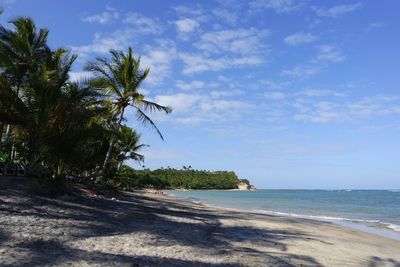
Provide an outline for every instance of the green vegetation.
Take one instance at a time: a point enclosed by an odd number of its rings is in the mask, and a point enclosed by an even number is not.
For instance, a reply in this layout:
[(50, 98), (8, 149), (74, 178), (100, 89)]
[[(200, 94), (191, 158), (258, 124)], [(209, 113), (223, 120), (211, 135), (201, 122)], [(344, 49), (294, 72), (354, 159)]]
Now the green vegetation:
[(183, 167), (183, 169), (164, 168), (153, 170), (146, 169), (144, 170), (135, 170), (127, 166), (123, 166), (117, 177), (117, 180), (120, 185), (126, 188), (141, 188), (145, 187), (168, 188), (195, 189), (236, 189), (238, 185), (241, 181), (234, 172), (226, 171), (213, 171), (195, 170), (190, 167)]
[(235, 189), (240, 181), (234, 172), (221, 171), (215, 172), (194, 170), (190, 167), (182, 169), (135, 170), (122, 164), (129, 159), (139, 162), (145, 161), (140, 151), (148, 145), (140, 143), (140, 134), (123, 124), (125, 111), (129, 106), (136, 114), (137, 120), (144, 125), (150, 126), (163, 139), (160, 131), (147, 113), (152, 112), (170, 113), (171, 109), (148, 100), (139, 90), (150, 70), (141, 68), (140, 57), (134, 57), (132, 47), (126, 52), (111, 50), (108, 58), (100, 58), (86, 63), (85, 70), (92, 73), (92, 77), (81, 81), (71, 81), (70, 73), (74, 63), (78, 56), (63, 48), (51, 49), (48, 44), (47, 39), (49, 33), (48, 29), (37, 29), (35, 23), (29, 18), (21, 17), (11, 21), (11, 29), (0, 25), (0, 175), (5, 173), (13, 175), (23, 170), (25, 175), (46, 179), (59, 185), (67, 177), (79, 177), (128, 188), (144, 187), (207, 189)]
[[(100, 58), (86, 64), (86, 70), (93, 72), (92, 78), (77, 82), (70, 79), (70, 73), (77, 56), (62, 48), (53, 49), (48, 46), (47, 38), (49, 33), (47, 29), (37, 29), (35, 23), (29, 18), (21, 17), (11, 21), (11, 28), (0, 25), (0, 161), (7, 161), (9, 165), (19, 166), (25, 169), (25, 175), (32, 175), (40, 170), (52, 181), (60, 180), (66, 176), (85, 177), (95, 177), (107, 180), (128, 159), (143, 161), (143, 156), (138, 152), (147, 145), (140, 144), (140, 134), (122, 123), (125, 119), (124, 112), (128, 106), (136, 111), (138, 122), (151, 126), (162, 137), (161, 133), (149, 116), (147, 112), (161, 111), (167, 113), (171, 112), (170, 108), (148, 101), (144, 95), (138, 91), (142, 83), (146, 79), (149, 69), (141, 70), (140, 57), (134, 57), (131, 47), (126, 52), (110, 50), (110, 58)], [(100, 176), (107, 168), (107, 174)]]

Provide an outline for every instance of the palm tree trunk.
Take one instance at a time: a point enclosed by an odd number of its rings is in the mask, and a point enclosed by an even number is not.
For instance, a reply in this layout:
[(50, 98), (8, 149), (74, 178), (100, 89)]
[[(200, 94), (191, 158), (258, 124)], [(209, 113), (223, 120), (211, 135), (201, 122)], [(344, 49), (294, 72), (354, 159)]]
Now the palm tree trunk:
[(2, 144), (3, 138), (4, 124), (0, 124), (0, 146)]
[(5, 141), (8, 142), (11, 137), (12, 129), (11, 130), (11, 125), (7, 125), (6, 132), (6, 137)]
[[(110, 159), (113, 147), (116, 140), (116, 135), (114, 132), (111, 137), (110, 143), (108, 149), (103, 165), (99, 173), (100, 176), (105, 170), (107, 166), (107, 164)], [(123, 107), (119, 118), (117, 124), (116, 130), (119, 131), (122, 121), (124, 113), (125, 108)]]
[(120, 163), (118, 167), (118, 171), (120, 171), (121, 167), (122, 167), (125, 160), (124, 160), (126, 156), (127, 153), (124, 153), (124, 156)]

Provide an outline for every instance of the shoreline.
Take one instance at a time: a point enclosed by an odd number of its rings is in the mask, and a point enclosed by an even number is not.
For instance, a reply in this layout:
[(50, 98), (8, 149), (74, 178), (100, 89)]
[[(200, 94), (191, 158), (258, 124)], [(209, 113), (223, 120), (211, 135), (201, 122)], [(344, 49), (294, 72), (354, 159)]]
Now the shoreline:
[(105, 197), (91, 196), (79, 194), (60, 197), (56, 199), (33, 195), (29, 191), (12, 188), (0, 188), (0, 265), (9, 266), (199, 266), (372, 266), (398, 266), (400, 262), (400, 242), (394, 240), (326, 222), (313, 220), (250, 212), (241, 212), (228, 209), (212, 207), (171, 196), (139, 192), (123, 192), (118, 195)]
[[(339, 217), (334, 217), (327, 215), (312, 215), (293, 213), (284, 212), (268, 210), (254, 209), (238, 208), (226, 207), (212, 204), (204, 202), (201, 200), (193, 200), (189, 197), (177, 196), (170, 192), (178, 191), (180, 190), (164, 190), (168, 196), (187, 201), (197, 204), (200, 204), (218, 209), (224, 209), (233, 211), (237, 212), (252, 213), (257, 213), (271, 215), (275, 215), (292, 218), (297, 218), (310, 220), (314, 220), (320, 222), (328, 222), (337, 225), (353, 229), (387, 238), (394, 239), (392, 240), (400, 241), (400, 232), (392, 227), (399, 227), (399, 225), (394, 225), (391, 223), (385, 222), (378, 220), (371, 220), (355, 219)], [(221, 190), (224, 191), (233, 191), (231, 190)], [(203, 190), (206, 191), (212, 191), (210, 190)]]

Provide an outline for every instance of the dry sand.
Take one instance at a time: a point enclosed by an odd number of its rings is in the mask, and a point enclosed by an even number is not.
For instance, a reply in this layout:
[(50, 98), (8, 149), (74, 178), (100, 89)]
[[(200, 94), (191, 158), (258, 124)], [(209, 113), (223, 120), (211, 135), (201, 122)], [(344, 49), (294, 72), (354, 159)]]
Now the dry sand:
[(30, 194), (26, 188), (17, 188), (13, 186), (5, 186), (0, 177), (0, 266), (371, 266), (400, 266), (400, 242), (393, 240), (324, 222), (279, 216), (241, 212), (232, 210), (212, 208), (166, 196), (141, 193), (126, 193), (119, 195), (115, 199), (85, 195), (66, 196), (53, 199)]

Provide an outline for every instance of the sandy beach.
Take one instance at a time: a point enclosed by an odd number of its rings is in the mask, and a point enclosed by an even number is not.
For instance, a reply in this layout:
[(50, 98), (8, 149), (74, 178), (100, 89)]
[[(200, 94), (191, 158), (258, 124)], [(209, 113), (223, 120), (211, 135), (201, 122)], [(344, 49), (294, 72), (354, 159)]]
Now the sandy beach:
[(96, 196), (89, 193), (80, 195), (72, 194), (56, 198), (49, 198), (33, 194), (25, 187), (12, 185), (6, 186), (2, 183), (0, 190), (0, 266), (372, 266), (400, 266), (400, 242), (375, 235), (325, 222), (296, 218), (214, 208), (178, 199), (170, 196), (150, 194), (142, 192), (124, 193), (113, 196)]

